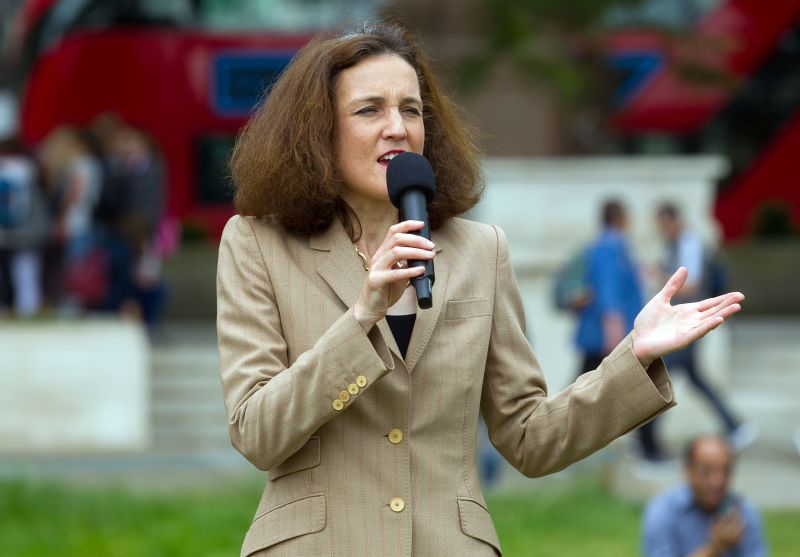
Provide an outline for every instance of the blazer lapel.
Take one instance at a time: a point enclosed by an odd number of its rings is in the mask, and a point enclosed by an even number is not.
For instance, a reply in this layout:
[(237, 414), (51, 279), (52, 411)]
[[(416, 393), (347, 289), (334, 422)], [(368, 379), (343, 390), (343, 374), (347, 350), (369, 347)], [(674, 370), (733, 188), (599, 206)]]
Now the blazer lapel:
[(347, 308), (351, 308), (358, 299), (362, 283), (366, 275), (362, 262), (338, 219), (334, 219), (332, 224), (324, 233), (310, 238), (309, 245), (315, 251), (316, 271), (326, 282)]
[(386, 319), (385, 318), (378, 321), (377, 326), (386, 344), (389, 349), (400, 362), (404, 361), (400, 350), (396, 342), (396, 340), (390, 328)]
[(446, 291), (449, 272), (449, 266), (446, 255), (442, 254), (443, 249), (439, 243), (439, 239), (434, 234), (432, 239), (437, 245), (435, 263), (435, 282), (432, 290), (433, 306), (426, 310), (418, 308), (416, 314), (416, 319), (409, 345), (405, 362), (407, 369), (411, 372), (423, 353), (431, 337), (446, 299)]
[[(348, 309), (354, 306), (360, 294), (367, 273), (362, 260), (358, 255), (352, 242), (338, 219), (335, 219), (326, 232), (310, 238), (309, 245), (316, 253), (316, 271), (330, 287)], [(386, 320), (382, 318), (377, 325), (389, 350), (402, 362), (402, 356)]]

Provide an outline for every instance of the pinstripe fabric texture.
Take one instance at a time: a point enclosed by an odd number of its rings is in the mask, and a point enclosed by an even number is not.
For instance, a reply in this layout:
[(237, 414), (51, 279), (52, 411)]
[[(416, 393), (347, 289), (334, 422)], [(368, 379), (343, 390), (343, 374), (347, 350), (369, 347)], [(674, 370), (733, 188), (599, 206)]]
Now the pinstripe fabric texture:
[[(675, 404), (672, 385), (660, 359), (645, 371), (634, 356), (629, 337), (599, 367), (556, 396), (548, 399), (544, 378), (525, 335), (523, 309), (509, 261), (504, 233), (493, 227), (454, 218), (432, 236), (438, 248), (433, 308), (419, 311), (406, 358), (402, 358), (384, 319), (367, 336), (351, 314), (366, 273), (342, 226), (336, 221), (325, 234), (310, 238), (289, 234), (269, 219), (234, 217), (225, 228), (220, 248), (217, 284), (217, 320), (222, 380), (232, 443), (253, 465), (268, 472), (269, 479), (242, 548), (242, 556), (493, 556), (502, 552), (480, 488), (476, 467), (477, 420), (482, 411), (495, 447), (523, 474), (537, 476), (554, 472), (586, 456)], [(337, 410), (334, 401), (359, 379), (365, 384)], [(388, 436), (394, 428), (404, 433), (401, 442)], [(402, 498), (403, 510), (389, 505), (393, 498)]]

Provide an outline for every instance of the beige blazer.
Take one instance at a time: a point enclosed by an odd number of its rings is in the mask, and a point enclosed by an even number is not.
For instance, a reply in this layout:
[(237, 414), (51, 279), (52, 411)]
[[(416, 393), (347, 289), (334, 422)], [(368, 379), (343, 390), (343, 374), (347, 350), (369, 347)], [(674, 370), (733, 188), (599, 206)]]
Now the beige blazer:
[(233, 217), (224, 229), (218, 262), (217, 321), (222, 380), (232, 443), (255, 466), (268, 472), (269, 479), (242, 548), (242, 556), (500, 556), (500, 545), (480, 488), (476, 466), (476, 441), (479, 410), (485, 419), (492, 442), (510, 463), (527, 476), (547, 475), (581, 459), (673, 405), (673, 389), (662, 361), (655, 362), (647, 372), (637, 361), (628, 337), (600, 366), (554, 397), (548, 399), (544, 377), (525, 335), (525, 317), (501, 229), (456, 218), (432, 234), (438, 250), (433, 308), (419, 311), (406, 357), (402, 358), (385, 319), (366, 335), (351, 313), (367, 272), (340, 223), (314, 238), (289, 234), (271, 220)]

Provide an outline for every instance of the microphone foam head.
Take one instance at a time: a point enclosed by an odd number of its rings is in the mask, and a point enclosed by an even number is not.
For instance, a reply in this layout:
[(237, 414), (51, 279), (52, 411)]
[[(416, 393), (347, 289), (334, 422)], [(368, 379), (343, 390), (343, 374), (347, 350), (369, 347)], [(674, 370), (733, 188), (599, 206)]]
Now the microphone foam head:
[(421, 190), (429, 202), (435, 193), (435, 182), (433, 170), (429, 162), (424, 156), (411, 152), (403, 152), (389, 161), (386, 177), (389, 196), (393, 205), (400, 208), (402, 194), (409, 189)]

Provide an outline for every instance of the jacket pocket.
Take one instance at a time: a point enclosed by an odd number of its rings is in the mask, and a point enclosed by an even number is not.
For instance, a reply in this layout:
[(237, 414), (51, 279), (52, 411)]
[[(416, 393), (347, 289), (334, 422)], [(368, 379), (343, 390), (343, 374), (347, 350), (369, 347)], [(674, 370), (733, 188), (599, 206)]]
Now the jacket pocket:
[(289, 457), (282, 463), (269, 471), (268, 476), (271, 481), (291, 473), (315, 467), (320, 464), (321, 456), (321, 450), (320, 445), (321, 441), (319, 436), (313, 436), (299, 450)]
[(472, 499), (460, 497), (458, 501), (460, 520), (462, 532), (468, 536), (479, 540), (493, 547), (499, 557), (502, 555), (498, 538), (489, 511), (480, 503)]
[(291, 501), (269, 510), (255, 518), (245, 537), (241, 551), (241, 556), (245, 557), (279, 543), (293, 538), (323, 530), (326, 524), (325, 496), (322, 492)]
[(460, 319), (481, 316), (487, 316), (491, 315), (491, 303), (489, 299), (485, 298), (473, 298), (475, 299), (457, 300), (451, 300), (447, 302), (445, 317), (446, 320)]

